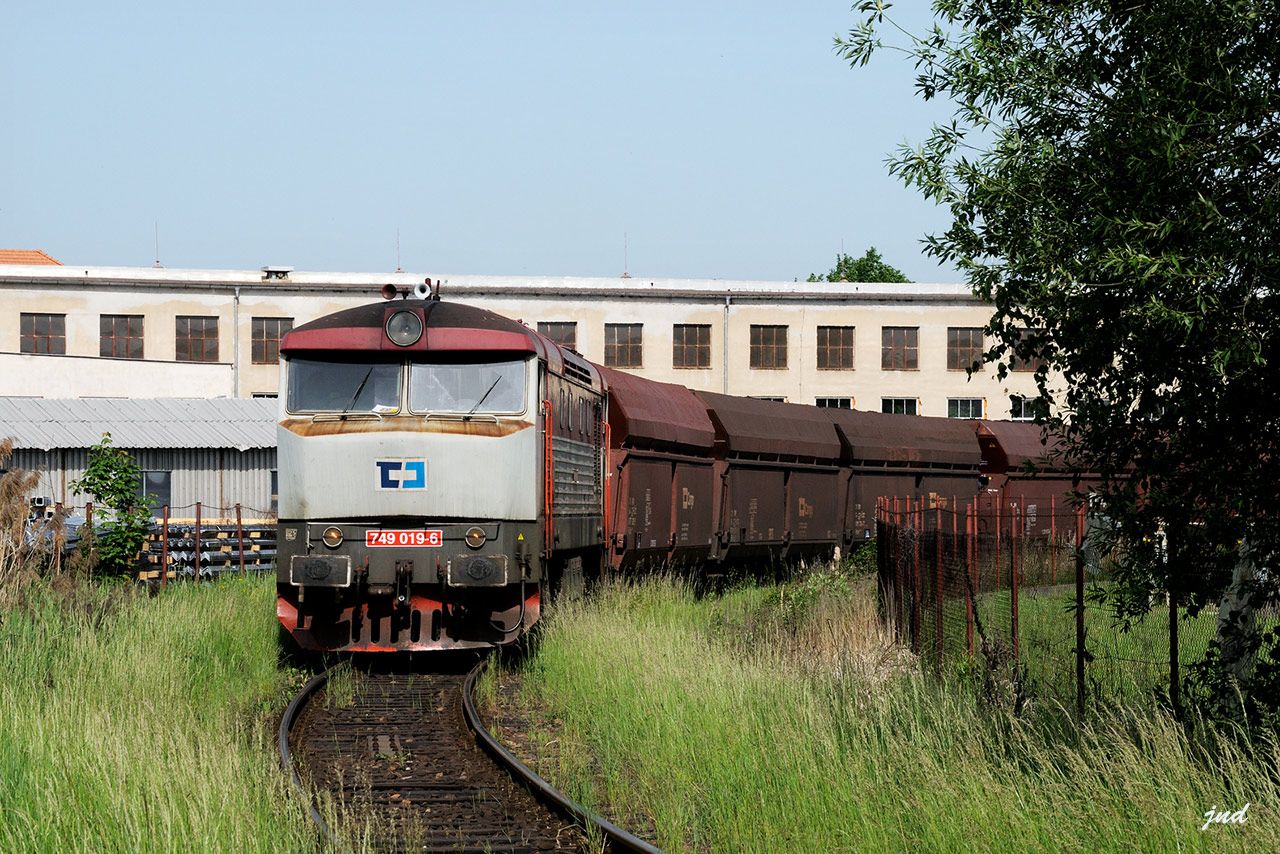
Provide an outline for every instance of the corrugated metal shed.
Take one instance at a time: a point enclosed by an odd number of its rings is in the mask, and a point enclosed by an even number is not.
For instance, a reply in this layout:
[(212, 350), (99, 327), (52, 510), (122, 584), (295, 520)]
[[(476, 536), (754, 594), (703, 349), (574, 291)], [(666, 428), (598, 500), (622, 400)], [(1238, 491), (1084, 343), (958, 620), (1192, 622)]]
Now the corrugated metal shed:
[(16, 448), (45, 450), (87, 448), (97, 443), (105, 432), (109, 432), (116, 447), (135, 449), (274, 449), (276, 442), (277, 401), (270, 399), (220, 398), (214, 399), (175, 398), (141, 399), (57, 399), (0, 397), (0, 438), (13, 438)]

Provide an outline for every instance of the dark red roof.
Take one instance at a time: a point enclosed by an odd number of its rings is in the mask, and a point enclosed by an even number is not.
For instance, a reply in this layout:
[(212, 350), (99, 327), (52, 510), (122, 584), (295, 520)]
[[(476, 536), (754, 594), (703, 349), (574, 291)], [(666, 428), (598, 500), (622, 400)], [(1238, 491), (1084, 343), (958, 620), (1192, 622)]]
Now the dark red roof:
[(1060, 463), (1048, 457), (1050, 452), (1059, 448), (1060, 444), (1055, 438), (1046, 443), (1042, 427), (1034, 423), (1007, 421), (980, 421), (977, 427), (977, 438), (982, 451), (982, 470), (987, 473), (1017, 472), (1026, 468), (1028, 464), (1044, 470), (1057, 470), (1062, 468)]
[[(401, 300), (397, 299), (357, 307), (330, 314), (292, 329), (281, 341), (282, 352), (329, 350), (389, 351), (440, 351), (459, 350), (545, 352), (545, 339), (522, 324), (489, 311), (458, 303), (426, 300)], [(413, 311), (423, 320), (424, 332), (418, 342), (406, 347), (398, 347), (385, 336), (384, 328), (387, 320), (393, 313), (404, 310)]]
[(840, 442), (824, 410), (810, 406), (782, 403), (697, 391), (696, 395), (705, 403), (716, 429), (716, 436), (731, 454), (767, 457), (812, 459), (834, 462), (840, 458), (841, 450)]
[(609, 418), (612, 444), (616, 447), (631, 447), (644, 448), (661, 446), (675, 449), (708, 450), (714, 446), (715, 432), (704, 403), (684, 386), (652, 381), (610, 368), (597, 366), (608, 386), (610, 395)]
[(896, 415), (854, 410), (820, 409), (834, 423), (842, 444), (845, 463), (876, 466), (964, 469), (978, 471), (981, 455), (974, 433), (975, 425), (973, 421), (906, 415)]

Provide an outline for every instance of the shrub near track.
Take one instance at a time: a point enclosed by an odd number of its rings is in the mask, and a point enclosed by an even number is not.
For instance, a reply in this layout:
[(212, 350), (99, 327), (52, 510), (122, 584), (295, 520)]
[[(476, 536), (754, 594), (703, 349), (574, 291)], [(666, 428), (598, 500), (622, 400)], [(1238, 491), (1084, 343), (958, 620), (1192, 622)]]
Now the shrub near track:
[[(1250, 758), (1232, 739), (1213, 739), (1210, 747), (1189, 745), (1181, 727), (1155, 709), (1109, 710), (1081, 730), (1021, 718), (978, 701), (971, 687), (924, 678), (916, 664), (879, 629), (870, 582), (825, 578), (777, 588), (750, 588), (700, 600), (678, 582), (663, 580), (606, 588), (587, 603), (568, 603), (550, 616), (534, 654), (523, 663), (523, 703), (538, 711), (533, 752), (556, 759), (543, 770), (561, 786), (633, 827), (651, 827), (667, 850), (990, 850), (1280, 850), (1280, 786), (1273, 775), (1280, 752), (1270, 738), (1258, 741)], [(1201, 828), (1206, 810), (1239, 808), (1250, 802), (1247, 824)]]
[(122, 588), (92, 586), (57, 595), (42, 589), (29, 592), (25, 603), (0, 615), (0, 851), (209, 851), (273, 851), (315, 848), (314, 835), (274, 760), (271, 719), (287, 699), (289, 676), (277, 668), (272, 579), (229, 579), (214, 585), (174, 585), (159, 598), (147, 599)]

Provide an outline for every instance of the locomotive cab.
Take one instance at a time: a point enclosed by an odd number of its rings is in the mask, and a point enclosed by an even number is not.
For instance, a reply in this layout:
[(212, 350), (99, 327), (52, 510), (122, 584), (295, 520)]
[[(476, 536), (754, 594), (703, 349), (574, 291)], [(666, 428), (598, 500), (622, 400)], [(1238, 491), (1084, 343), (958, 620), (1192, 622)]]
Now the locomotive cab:
[(545, 359), (533, 334), (520, 325), (476, 309), (430, 301), (403, 300), (341, 312), (291, 331), (282, 343), (279, 444), (278, 618), (302, 648), (323, 650), (420, 650), (492, 646), (513, 640), (538, 619), (544, 578), (542, 500), (544, 436), (541, 397)]

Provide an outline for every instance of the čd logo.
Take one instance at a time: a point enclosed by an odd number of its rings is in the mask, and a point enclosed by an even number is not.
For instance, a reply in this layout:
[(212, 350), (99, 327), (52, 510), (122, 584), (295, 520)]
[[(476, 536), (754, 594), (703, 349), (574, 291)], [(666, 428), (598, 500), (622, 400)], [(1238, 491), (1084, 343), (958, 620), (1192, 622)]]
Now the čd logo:
[(426, 489), (425, 460), (416, 459), (412, 460), (375, 460), (376, 471), (375, 488), (382, 490), (413, 489)]

